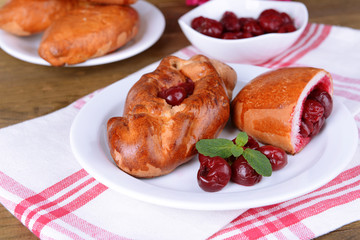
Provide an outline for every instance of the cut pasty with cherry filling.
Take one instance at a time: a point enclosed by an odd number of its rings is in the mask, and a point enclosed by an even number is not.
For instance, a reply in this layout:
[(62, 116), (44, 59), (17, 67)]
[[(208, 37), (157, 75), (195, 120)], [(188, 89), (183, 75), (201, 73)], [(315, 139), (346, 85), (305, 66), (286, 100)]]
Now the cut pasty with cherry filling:
[(333, 85), (331, 75), (326, 71), (322, 69), (307, 67), (290, 67), (269, 71), (260, 75), (248, 83), (237, 95), (232, 101), (231, 106), (232, 121), (238, 128), (246, 132), (251, 136), (264, 143), (279, 147), (292, 154), (298, 153), (307, 145), (314, 136), (318, 134), (332, 110), (332, 103)]

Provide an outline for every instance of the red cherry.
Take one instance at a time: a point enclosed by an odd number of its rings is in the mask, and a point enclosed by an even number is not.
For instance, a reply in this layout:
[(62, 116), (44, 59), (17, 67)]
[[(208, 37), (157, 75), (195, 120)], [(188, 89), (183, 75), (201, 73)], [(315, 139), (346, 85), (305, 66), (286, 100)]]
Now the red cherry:
[(167, 103), (173, 106), (175, 106), (181, 104), (185, 98), (192, 94), (194, 90), (195, 86), (194, 82), (189, 78), (186, 78), (186, 82), (180, 84), (163, 90), (158, 93), (158, 97), (165, 99)]
[(318, 134), (325, 123), (325, 118), (323, 115), (318, 121), (313, 124), (313, 130), (311, 136), (314, 136)]
[(244, 147), (245, 147), (253, 149), (257, 149), (259, 146), (259, 144), (255, 139), (250, 136), (248, 136), (248, 141), (245, 145)]
[(274, 9), (266, 9), (264, 10), (260, 13), (259, 18), (264, 16), (276, 14), (280, 14), (281, 13)]
[(287, 23), (287, 24), (282, 25), (277, 32), (280, 33), (285, 33), (292, 32), (296, 31), (296, 30), (295, 26), (291, 23)]
[(314, 89), (309, 95), (304, 104), (302, 120), (300, 127), (300, 134), (304, 137), (314, 136), (318, 134), (325, 123), (325, 119), (329, 116), (332, 110), (333, 104), (331, 96), (325, 91), (318, 89)]
[(238, 39), (242, 38), (243, 33), (241, 32), (225, 32), (222, 37), (222, 39)]
[(253, 35), (256, 36), (264, 34), (264, 32), (260, 25), (259, 24), (256, 20), (251, 20), (253, 21), (248, 21), (248, 22), (244, 24), (243, 29), (244, 32), (249, 32)]
[(307, 120), (313, 123), (317, 122), (324, 114), (324, 107), (318, 101), (311, 99), (307, 99), (304, 104), (303, 114), (302, 117)]
[[(244, 149), (245, 148), (257, 149), (260, 146), (258, 142), (252, 137), (248, 135), (248, 142), (244, 145)], [(233, 137), (232, 141), (235, 145), (236, 143), (236, 138), (234, 138)]]
[(250, 38), (254, 36), (251, 32), (245, 32), (242, 34), (242, 38)]
[(328, 118), (332, 111), (333, 107), (333, 102), (332, 98), (328, 92), (320, 90), (321, 89), (316, 89), (312, 91), (308, 97), (308, 98), (313, 99), (321, 103), (321, 104), (324, 108), (324, 114), (325, 118)]
[(302, 119), (300, 127), (300, 134), (305, 138), (311, 135), (314, 129), (314, 127), (313, 123), (305, 119)]
[(256, 21), (256, 19), (255, 18), (247, 17), (241, 17), (238, 19), (238, 23), (239, 22), (241, 26), (245, 25), (245, 23), (247, 23), (249, 21)]
[(220, 22), (209, 18), (202, 17), (198, 17), (194, 19), (193, 19), (191, 24), (192, 28), (199, 32), (203, 34), (211, 37), (220, 38), (222, 34), (223, 30), (223, 26)]
[(270, 11), (266, 14), (261, 14), (258, 19), (259, 21), (260, 26), (262, 27), (265, 32), (269, 33), (273, 33), (278, 31), (280, 27), (283, 23), (282, 17), (281, 17), (280, 13), (274, 10), (270, 12)]
[(190, 94), (194, 94), (193, 93), (195, 86), (194, 82), (189, 78), (186, 78), (186, 82), (184, 83), (179, 84), (178, 86), (183, 87), (185, 89), (186, 93), (187, 96), (192, 95)]
[(191, 23), (191, 27), (196, 30), (197, 29), (199, 29), (204, 21), (205, 21), (205, 18), (203, 16), (199, 16), (199, 17), (194, 18)]
[(269, 160), (271, 164), (273, 172), (274, 171), (279, 170), (286, 166), (288, 162), (287, 154), (286, 153), (283, 149), (273, 146), (269, 145), (265, 145), (258, 148), (257, 150), (263, 153)]
[(235, 13), (234, 13), (230, 11), (225, 11), (220, 21), (223, 25), (225, 31), (231, 32), (235, 32), (240, 31), (241, 26)]
[(291, 18), (287, 13), (283, 12), (280, 13), (283, 23), (284, 24), (293, 24), (293, 20)]
[(232, 181), (238, 184), (246, 186), (252, 186), (259, 182), (262, 178), (263, 177), (259, 174), (251, 167), (243, 156), (240, 156), (235, 160), (231, 166), (231, 172), (232, 170), (231, 177), (231, 181)]
[(198, 160), (199, 158), (200, 165), (206, 164), (206, 160), (207, 162), (209, 157), (199, 153), (198, 156)]
[(220, 190), (224, 188), (230, 180), (231, 176), (231, 168), (227, 161), (220, 157), (207, 157), (203, 155), (200, 158), (200, 153), (199, 155), (200, 167), (197, 176), (198, 184), (204, 191), (211, 192), (215, 192)]
[(181, 104), (184, 99), (186, 98), (187, 94), (185, 88), (180, 86), (175, 86), (170, 88), (169, 88), (159, 92), (158, 95), (158, 97), (165, 99), (167, 103), (173, 106), (175, 106)]

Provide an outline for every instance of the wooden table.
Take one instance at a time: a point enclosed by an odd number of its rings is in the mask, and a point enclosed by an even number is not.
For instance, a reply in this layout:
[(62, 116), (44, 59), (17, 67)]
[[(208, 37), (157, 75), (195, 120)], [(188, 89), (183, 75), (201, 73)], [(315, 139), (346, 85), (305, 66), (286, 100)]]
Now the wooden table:
[[(0, 49), (0, 128), (4, 127), (46, 114), (62, 108), (93, 91), (104, 87), (172, 53), (189, 44), (187, 40), (182, 33), (177, 23), (177, 19), (192, 8), (185, 5), (185, 0), (148, 0), (162, 11), (166, 19), (166, 29), (159, 41), (149, 49), (138, 55), (122, 61), (99, 66), (75, 68), (59, 68), (35, 65), (13, 58)], [(301, 0), (308, 8), (311, 22), (345, 26), (360, 29), (360, 0)], [(0, 204), (0, 239), (37, 239), (37, 238)], [(360, 221), (348, 225), (318, 238), (322, 240), (335, 239), (358, 239), (360, 235)], [(0, 0), (1, 6), (6, 0)]]

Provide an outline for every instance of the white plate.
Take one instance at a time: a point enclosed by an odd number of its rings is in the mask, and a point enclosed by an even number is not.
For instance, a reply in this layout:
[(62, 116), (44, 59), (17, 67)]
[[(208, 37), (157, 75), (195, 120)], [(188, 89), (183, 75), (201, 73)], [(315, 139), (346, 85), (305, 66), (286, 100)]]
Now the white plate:
[[(140, 17), (140, 27), (137, 36), (127, 44), (116, 51), (101, 57), (90, 59), (82, 63), (70, 66), (77, 66), (81, 67), (99, 65), (113, 62), (125, 59), (135, 55), (151, 47), (161, 36), (165, 27), (165, 19), (160, 10), (150, 3), (140, 0), (138, 2), (132, 5), (138, 12)], [(51, 65), (38, 55), (38, 47), (41, 40), (42, 34), (39, 34), (27, 37), (18, 37), (1, 30), (0, 31), (0, 47), (10, 55), (24, 61), (41, 65)]]
[[(72, 149), (78, 161), (92, 176), (105, 185), (124, 194), (137, 199), (159, 205), (177, 208), (203, 210), (223, 210), (249, 208), (268, 205), (284, 201), (305, 194), (322, 186), (337, 176), (351, 160), (355, 152), (358, 140), (357, 129), (353, 117), (344, 105), (335, 99), (332, 115), (328, 118), (325, 126), (321, 133), (313, 139), (309, 145), (300, 153), (289, 157), (289, 164), (283, 169), (274, 173), (271, 177), (265, 178), (258, 184), (252, 187), (246, 187), (231, 183), (219, 192), (211, 193), (202, 191), (197, 184), (196, 175), (199, 165), (198, 160), (194, 159), (188, 163), (179, 167), (172, 173), (158, 178), (143, 180), (132, 177), (118, 169), (110, 156), (106, 136), (106, 122), (110, 117), (122, 115), (123, 107), (128, 90), (138, 80), (142, 74), (153, 70), (157, 66), (154, 64), (145, 69), (111, 85), (98, 94), (83, 107), (74, 120), (71, 130), (70, 138)], [(237, 71), (239, 80), (234, 93), (237, 94), (243, 84), (268, 69), (247, 65), (233, 64), (232, 67)], [(231, 139), (237, 135), (238, 130), (227, 126), (220, 137)]]

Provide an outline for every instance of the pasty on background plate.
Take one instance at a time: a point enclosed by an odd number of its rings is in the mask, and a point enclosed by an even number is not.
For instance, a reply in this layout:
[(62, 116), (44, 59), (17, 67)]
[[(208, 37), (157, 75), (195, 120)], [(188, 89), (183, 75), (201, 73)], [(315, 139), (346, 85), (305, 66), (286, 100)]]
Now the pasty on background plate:
[(77, 6), (79, 1), (75, 0), (11, 0), (6, 3), (0, 10), (0, 28), (8, 32), (18, 36), (28, 36), (32, 34), (40, 33), (50, 26), (52, 22), (60, 17), (64, 16), (67, 12)]
[(123, 46), (131, 40), (137, 34), (139, 26), (139, 17), (137, 12), (133, 7), (122, 5), (109, 5), (86, 4), (74, 9), (64, 16), (53, 23), (44, 33), (38, 51), (40, 56), (54, 66), (58, 66), (75, 64), (83, 62), (91, 58), (102, 56)]

